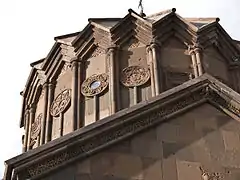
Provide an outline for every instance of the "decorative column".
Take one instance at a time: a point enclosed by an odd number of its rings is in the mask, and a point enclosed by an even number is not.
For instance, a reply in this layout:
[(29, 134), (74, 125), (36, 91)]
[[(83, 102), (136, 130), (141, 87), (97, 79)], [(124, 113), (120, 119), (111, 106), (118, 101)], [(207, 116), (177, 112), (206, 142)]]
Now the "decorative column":
[(194, 47), (194, 51), (196, 56), (196, 61), (198, 70), (198, 74), (200, 77), (203, 73), (202, 62), (201, 56), (202, 58), (202, 53), (201, 55), (202, 49), (198, 43), (196, 43)]
[(46, 131), (46, 122), (47, 116), (48, 100), (48, 84), (46, 81), (43, 86), (44, 96), (44, 107), (43, 116), (41, 124), (41, 128), (40, 141), (40, 145), (43, 145), (45, 143)]
[(120, 88), (120, 78), (121, 80), (120, 74), (119, 63), (120, 55), (119, 51), (120, 52), (118, 47), (115, 47), (115, 55), (114, 59), (116, 60), (114, 60), (115, 66), (115, 86), (116, 90), (115, 88), (116, 100), (116, 111), (119, 111), (121, 106)]
[(81, 86), (83, 77), (82, 76), (82, 68), (83, 64), (82, 63), (84, 62), (80, 61), (78, 63), (78, 89), (77, 87), (78, 91), (77, 106), (77, 128), (80, 128), (84, 126), (84, 123), (82, 121), (82, 108), (81, 103), (82, 105), (82, 99)]
[(23, 152), (26, 152), (27, 151), (28, 143), (28, 136), (30, 136), (29, 131), (29, 110), (27, 109), (24, 117), (25, 121), (24, 125), (26, 126), (24, 126), (25, 130), (24, 140), (23, 147)]
[(73, 111), (72, 124), (72, 131), (75, 131), (77, 129), (78, 115), (78, 111), (77, 113), (78, 109), (78, 63), (77, 59), (75, 59), (71, 62), (72, 64), (72, 99), (71, 97), (72, 104), (71, 102)]
[(191, 57), (192, 62), (192, 66), (195, 79), (197, 76), (198, 78), (198, 70), (197, 65), (196, 58), (194, 50), (193, 51), (190, 47), (189, 49), (189, 53)]
[(133, 95), (134, 93), (134, 104), (135, 106), (138, 102), (138, 87), (136, 86), (133, 87), (133, 93), (134, 91)]
[(147, 58), (149, 66), (151, 76), (150, 81), (151, 79), (151, 87), (152, 97), (154, 97), (156, 95), (155, 90), (155, 82), (154, 78), (155, 80), (154, 75), (153, 61), (151, 49), (149, 46), (146, 48), (147, 54)]
[(54, 85), (51, 81), (48, 85), (48, 98), (47, 109), (46, 124), (46, 132), (45, 143), (51, 141), (52, 126), (52, 122), (53, 118), (51, 114), (50, 113), (51, 104), (52, 104), (54, 96), (54, 91), (55, 83)]
[(159, 75), (160, 71), (159, 73), (158, 54), (158, 47), (156, 43), (154, 42), (153, 42), (150, 47), (151, 48), (152, 56), (153, 68), (154, 78), (155, 90), (155, 94), (156, 96), (160, 94), (160, 79)]
[(36, 108), (35, 104), (31, 104), (30, 106), (29, 113), (30, 113), (28, 128), (29, 128), (28, 131), (28, 139), (27, 146), (27, 150), (30, 150), (31, 146), (30, 148), (31, 140), (31, 135), (32, 125), (34, 121), (35, 116)]
[(120, 81), (118, 80), (116, 80), (116, 76), (115, 71), (116, 67), (115, 66), (115, 53), (116, 47), (113, 46), (108, 49), (108, 55), (109, 73), (109, 100), (110, 110), (110, 114), (114, 114), (116, 111), (117, 107), (116, 90), (116, 82)]

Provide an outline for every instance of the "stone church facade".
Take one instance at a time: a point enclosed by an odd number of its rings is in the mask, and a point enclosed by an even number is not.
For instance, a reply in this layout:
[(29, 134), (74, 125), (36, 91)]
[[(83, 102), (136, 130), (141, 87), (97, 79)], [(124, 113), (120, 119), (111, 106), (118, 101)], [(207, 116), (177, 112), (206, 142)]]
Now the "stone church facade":
[(20, 126), (26, 131), (22, 138), (23, 153), (6, 161), (4, 180), (24, 180), (28, 179), (51, 180), (190, 180), (240, 180), (240, 108), (240, 42), (232, 39), (219, 23), (220, 18), (184, 18), (177, 14), (175, 8), (148, 16), (139, 14), (130, 9), (127, 15), (122, 18), (97, 18), (89, 19), (89, 23), (82, 31), (61, 36), (55, 37), (55, 43), (46, 58), (32, 63), (32, 69), (24, 89), (21, 93), (23, 99)]

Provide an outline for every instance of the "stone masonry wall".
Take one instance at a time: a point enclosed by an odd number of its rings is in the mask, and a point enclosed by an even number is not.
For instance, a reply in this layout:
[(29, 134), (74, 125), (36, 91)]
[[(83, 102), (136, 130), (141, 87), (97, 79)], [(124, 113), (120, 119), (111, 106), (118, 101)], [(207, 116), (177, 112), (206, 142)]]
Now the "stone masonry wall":
[(104, 151), (94, 155), (84, 160), (56, 172), (43, 180), (131, 180), (201, 180), (203, 172), (220, 179), (220, 177), (225, 180), (240, 180), (240, 124), (226, 115), (216, 109), (210, 105), (205, 104), (165, 123), (139, 134), (134, 137)]

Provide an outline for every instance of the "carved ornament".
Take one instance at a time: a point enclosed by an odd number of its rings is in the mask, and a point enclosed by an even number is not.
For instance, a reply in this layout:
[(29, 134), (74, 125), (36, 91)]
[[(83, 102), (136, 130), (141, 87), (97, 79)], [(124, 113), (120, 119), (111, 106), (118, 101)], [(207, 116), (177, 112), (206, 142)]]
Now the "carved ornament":
[(71, 97), (71, 89), (66, 89), (59, 94), (58, 95), (54, 100), (51, 106), (50, 111), (51, 115), (55, 117), (59, 115), (61, 113), (67, 108), (70, 103)]
[[(111, 128), (104, 128), (97, 132), (91, 135), (87, 138), (73, 144), (67, 148), (57, 152), (54, 156), (50, 156), (43, 158), (37, 162), (33, 162), (19, 171), (18, 175), (23, 179), (34, 178), (44, 173), (54, 169), (66, 163), (71, 162), (77, 157), (78, 159), (83, 158), (90, 155), (90, 153), (100, 151), (104, 147), (113, 143), (117, 142), (133, 135), (134, 134), (163, 122), (168, 119), (173, 117), (180, 113), (184, 112), (196, 105), (201, 103), (210, 102), (214, 104), (223, 108), (229, 107), (229, 101), (225, 100), (225, 97), (218, 95), (219, 91), (217, 88), (221, 89), (221, 86), (216, 87), (212, 87), (212, 84), (202, 84), (199, 86), (195, 87), (194, 91), (191, 93), (183, 91), (174, 98), (166, 98), (164, 103), (157, 103), (152, 104), (151, 108), (148, 106), (142, 108), (141, 111), (136, 114), (133, 112), (127, 116), (126, 116), (124, 121), (119, 121), (115, 120), (116, 124), (112, 124)], [(151, 111), (146, 112), (148, 109), (155, 109)], [(234, 107), (232, 111), (236, 112)], [(157, 109), (154, 108), (158, 107)]]
[(104, 74), (94, 75), (93, 75), (88, 78), (83, 82), (81, 87), (81, 91), (84, 96), (88, 96), (89, 97), (97, 95), (101, 93), (107, 88), (109, 83), (108, 81), (109, 77), (107, 73), (102, 73)]
[(140, 86), (146, 83), (150, 78), (150, 74), (149, 69), (144, 67), (138, 66), (131, 66), (124, 69), (123, 70), (121, 76), (121, 82), (124, 86), (131, 87)]
[(202, 172), (201, 176), (202, 180), (222, 180), (224, 178), (224, 174), (223, 173), (215, 172), (209, 172), (205, 170), (201, 167), (200, 168), (201, 172)]
[(240, 107), (229, 98), (228, 100), (228, 97), (222, 98), (219, 94), (215, 92), (211, 92), (211, 95), (209, 99), (213, 102), (216, 103), (229, 110), (233, 113), (238, 116), (240, 115)]
[(90, 57), (90, 58), (99, 56), (100, 55), (105, 53), (105, 50), (103, 48), (97, 47), (93, 52), (91, 56)]
[(133, 134), (134, 133), (161, 122), (168, 117), (174, 113), (180, 110), (200, 101), (207, 97), (206, 88), (205, 88), (198, 90), (191, 95), (187, 94), (181, 98), (176, 101), (171, 101), (165, 104), (157, 110), (147, 114), (140, 117), (135, 118), (133, 121), (122, 124), (118, 127), (113, 128), (111, 131), (103, 131), (99, 132), (98, 136), (93, 136), (80, 144), (76, 144), (64, 151), (60, 152), (53, 157), (43, 160), (37, 164), (30, 166), (27, 170), (27, 174), (25, 174), (25, 177), (33, 177), (41, 174), (44, 172), (54, 168), (67, 161), (77, 156), (81, 156), (82, 157), (90, 152), (91, 152), (102, 146), (123, 138)]
[(31, 139), (33, 140), (37, 138), (41, 130), (41, 123), (43, 114), (41, 112), (37, 117), (32, 125), (31, 130)]
[(44, 90), (42, 88), (40, 96), (39, 100), (40, 98), (41, 100), (44, 96)]

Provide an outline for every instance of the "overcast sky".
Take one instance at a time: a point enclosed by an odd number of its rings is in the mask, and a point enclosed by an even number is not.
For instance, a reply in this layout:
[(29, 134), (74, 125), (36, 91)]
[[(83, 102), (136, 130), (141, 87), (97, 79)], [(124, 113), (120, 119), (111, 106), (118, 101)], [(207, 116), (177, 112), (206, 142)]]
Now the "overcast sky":
[[(53, 37), (79, 31), (85, 27), (88, 22), (88, 18), (101, 17), (123, 17), (128, 13), (127, 9), (131, 8), (139, 12), (137, 8), (139, 0), (85, 0), (87, 1), (76, 0), (0, 0), (0, 56), (1, 64), (0, 77), (1, 81), (0, 96), (1, 115), (0, 126), (0, 140), (1, 144), (0, 153), (0, 179), (3, 175), (4, 169), (4, 161), (20, 153), (21, 153), (21, 139), (22, 131), (19, 127), (19, 123), (22, 98), (19, 93), (23, 90), (30, 71), (30, 63), (45, 57), (49, 51), (54, 42)], [(220, 23), (230, 35), (232, 38), (240, 40), (240, 34), (239, 30), (240, 18), (239, 10), (240, 4), (239, 0), (154, 0), (143, 0), (143, 4), (147, 15), (175, 7), (178, 14), (184, 17), (220, 17)]]

